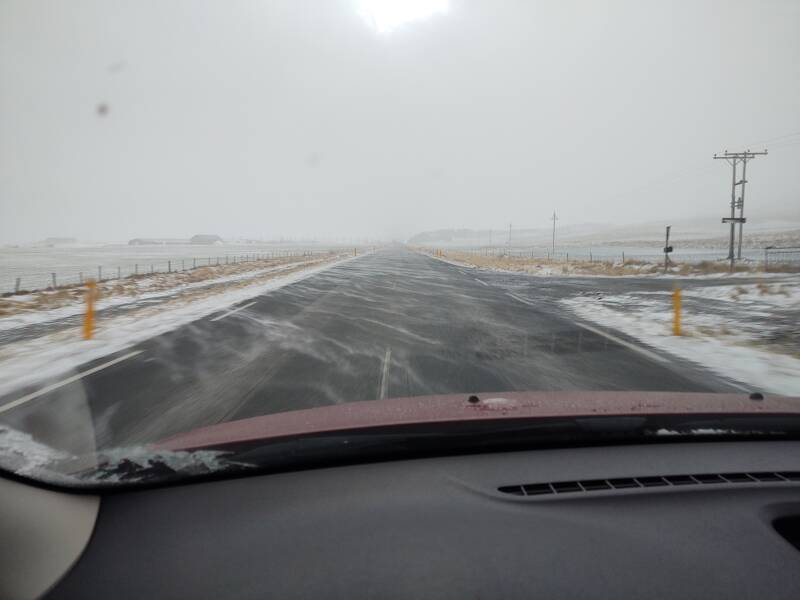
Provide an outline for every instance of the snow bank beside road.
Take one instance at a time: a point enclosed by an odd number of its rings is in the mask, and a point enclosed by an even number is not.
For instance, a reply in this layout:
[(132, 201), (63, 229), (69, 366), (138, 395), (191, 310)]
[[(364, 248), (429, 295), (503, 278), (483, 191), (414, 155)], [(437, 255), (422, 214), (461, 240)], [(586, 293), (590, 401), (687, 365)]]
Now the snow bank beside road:
[(800, 324), (800, 280), (794, 278), (783, 283), (715, 286), (687, 290), (684, 295), (683, 336), (672, 336), (672, 321), (671, 294), (667, 292), (643, 292), (609, 296), (585, 295), (562, 300), (562, 304), (584, 319), (625, 333), (650, 346), (702, 365), (723, 376), (746, 384), (754, 390), (790, 395), (800, 395), (800, 351), (798, 335)]

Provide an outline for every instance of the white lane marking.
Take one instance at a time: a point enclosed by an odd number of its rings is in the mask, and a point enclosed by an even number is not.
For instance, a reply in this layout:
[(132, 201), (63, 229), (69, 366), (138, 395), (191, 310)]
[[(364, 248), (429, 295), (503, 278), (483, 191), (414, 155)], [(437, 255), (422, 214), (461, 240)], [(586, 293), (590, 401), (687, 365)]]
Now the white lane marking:
[(82, 378), (92, 374), (142, 353), (142, 350), (137, 350), (82, 372), (56, 383), (52, 384), (41, 389), (4, 405), (0, 409), (0, 413), (4, 412), (50, 392), (65, 385), (72, 383)]
[(485, 286), (489, 286), (489, 284), (482, 280), (477, 278), (475, 278), (475, 282), (476, 281)]
[[(585, 329), (608, 339), (622, 346), (640, 354), (652, 360), (662, 363), (669, 363), (670, 361), (664, 357), (631, 343), (611, 334), (586, 324), (575, 322), (574, 324)], [(533, 303), (512, 293), (508, 292), (506, 294), (522, 303), (532, 306), (536, 306)]]
[(209, 320), (211, 321), (217, 321), (238, 312), (256, 304), (257, 302), (255, 301), (229, 311)]
[(391, 348), (387, 347), (383, 363), (379, 397), (380, 400), (386, 399), (388, 392), (388, 379), (389, 369), (391, 362)]
[(670, 361), (663, 357), (634, 344), (628, 342), (620, 338), (588, 325), (576, 322), (575, 325), (602, 336), (614, 342), (653, 360), (663, 363), (669, 363)]
[(535, 304), (510, 292), (507, 292), (507, 295), (516, 300), (522, 303), (532, 306), (536, 306)]

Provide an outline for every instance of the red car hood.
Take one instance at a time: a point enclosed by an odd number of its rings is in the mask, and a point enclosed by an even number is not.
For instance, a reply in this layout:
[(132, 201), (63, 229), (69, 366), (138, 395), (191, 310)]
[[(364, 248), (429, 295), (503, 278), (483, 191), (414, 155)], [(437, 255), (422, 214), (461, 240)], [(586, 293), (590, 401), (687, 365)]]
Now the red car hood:
[(224, 446), (230, 444), (316, 433), (362, 429), (374, 427), (505, 419), (640, 415), (717, 414), (800, 414), (800, 398), (774, 396), (752, 401), (747, 394), (684, 393), (662, 392), (505, 392), (479, 394), (479, 401), (470, 403), (468, 394), (439, 395), (348, 403), (266, 415), (204, 427), (170, 437), (154, 445), (157, 449), (182, 450)]

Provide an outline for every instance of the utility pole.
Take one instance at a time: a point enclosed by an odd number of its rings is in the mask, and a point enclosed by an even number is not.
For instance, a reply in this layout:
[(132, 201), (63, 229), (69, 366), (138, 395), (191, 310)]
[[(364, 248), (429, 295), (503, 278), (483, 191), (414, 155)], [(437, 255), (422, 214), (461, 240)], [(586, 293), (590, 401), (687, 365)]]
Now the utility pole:
[(509, 248), (511, 245), (511, 238), (512, 224), (509, 224), (508, 244)]
[(555, 240), (556, 224), (557, 218), (555, 210), (553, 213), (552, 219), (553, 223), (552, 242), (552, 253), (554, 257), (555, 255)]
[(739, 235), (738, 244), (737, 259), (741, 261), (742, 239), (743, 235), (742, 230), (744, 221), (743, 212), (744, 201), (746, 182), (746, 160), (744, 160), (742, 164), (742, 170), (741, 193), (737, 205), (739, 212)]
[[(734, 265), (735, 225), (739, 222), (738, 259), (741, 259), (742, 233), (743, 225), (746, 220), (743, 216), (744, 195), (746, 182), (746, 162), (760, 155), (767, 155), (767, 150), (760, 152), (751, 152), (749, 149), (743, 152), (729, 152), (725, 150), (722, 155), (714, 155), (713, 159), (726, 160), (732, 167), (732, 176), (730, 210), (730, 217), (721, 219), (723, 223), (730, 223), (730, 235), (728, 260), (730, 260), (730, 270), (733, 271)], [(742, 166), (742, 177), (741, 181), (736, 181), (737, 166), (740, 162)], [(735, 188), (741, 184), (741, 194), (737, 202)], [(739, 208), (739, 215), (737, 218), (735, 210)]]

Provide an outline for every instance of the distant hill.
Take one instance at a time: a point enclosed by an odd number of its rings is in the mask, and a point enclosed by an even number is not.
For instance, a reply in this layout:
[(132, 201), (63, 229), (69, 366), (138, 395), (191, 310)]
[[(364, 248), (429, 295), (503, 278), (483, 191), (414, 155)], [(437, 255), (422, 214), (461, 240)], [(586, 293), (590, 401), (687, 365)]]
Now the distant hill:
[[(671, 225), (671, 240), (676, 242), (691, 243), (697, 247), (710, 248), (725, 248), (728, 243), (728, 228), (716, 218), (699, 218), (691, 220), (679, 220), (628, 225), (582, 224), (558, 227), (556, 231), (556, 243), (561, 246), (621, 245), (651, 247), (657, 248), (663, 245), (666, 225)], [(509, 230), (469, 229), (442, 229), (418, 233), (407, 240), (412, 245), (467, 246), (501, 246), (509, 243)], [(776, 219), (748, 222), (744, 228), (744, 246), (762, 248), (767, 245), (800, 245), (800, 217), (793, 220)], [(548, 228), (511, 229), (510, 245), (515, 246), (550, 246), (552, 239), (552, 229)]]
[(200, 245), (216, 245), (224, 243), (223, 239), (219, 236), (214, 234), (197, 234), (189, 239), (167, 238), (135, 238), (128, 241), (128, 245), (185, 245), (189, 244)]
[(164, 238), (136, 238), (129, 240), (128, 245), (175, 245), (188, 244), (189, 240), (184, 239)]
[(222, 244), (223, 240), (220, 236), (213, 234), (198, 234), (193, 236), (190, 240), (191, 244), (207, 245)]

